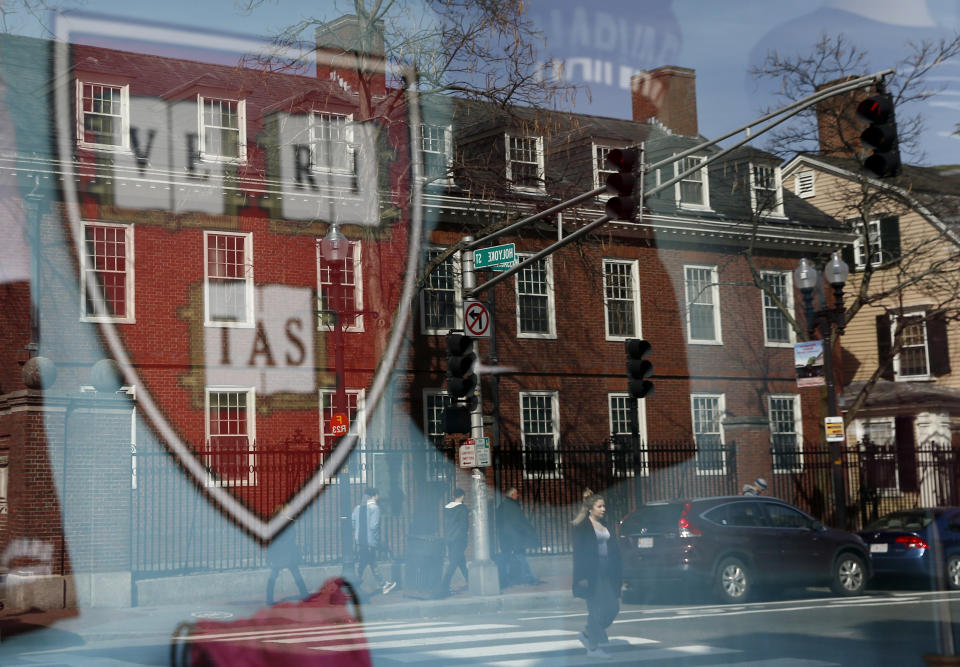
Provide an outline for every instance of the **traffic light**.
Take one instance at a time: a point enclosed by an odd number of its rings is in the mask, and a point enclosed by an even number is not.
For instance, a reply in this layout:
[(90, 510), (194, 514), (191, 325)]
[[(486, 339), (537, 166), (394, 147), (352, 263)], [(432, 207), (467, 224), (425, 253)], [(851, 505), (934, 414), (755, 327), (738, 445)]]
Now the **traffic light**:
[(899, 174), (901, 165), (893, 99), (890, 94), (880, 93), (864, 100), (859, 103), (856, 110), (859, 117), (870, 124), (861, 134), (861, 142), (874, 150), (864, 162), (864, 166), (879, 177), (892, 177)]
[(633, 149), (613, 149), (608, 152), (606, 159), (608, 165), (617, 169), (619, 173), (611, 174), (606, 179), (607, 192), (616, 195), (606, 200), (606, 213), (613, 218), (619, 220), (633, 220), (637, 206), (637, 200), (634, 192), (636, 185), (636, 178), (634, 174), (637, 161), (637, 151)]
[(642, 339), (627, 339), (625, 343), (626, 355), (626, 368), (628, 384), (628, 391), (631, 397), (635, 399), (643, 398), (652, 394), (654, 390), (653, 382), (646, 379), (653, 374), (653, 366), (651, 362), (643, 357), (651, 352), (652, 346), (650, 342)]
[(469, 433), (471, 425), (470, 413), (477, 408), (477, 400), (474, 394), (478, 379), (473, 369), (477, 356), (473, 349), (474, 341), (472, 337), (457, 333), (449, 333), (446, 337), (447, 365), (447, 392), (453, 403), (443, 411), (443, 428), (445, 433)]

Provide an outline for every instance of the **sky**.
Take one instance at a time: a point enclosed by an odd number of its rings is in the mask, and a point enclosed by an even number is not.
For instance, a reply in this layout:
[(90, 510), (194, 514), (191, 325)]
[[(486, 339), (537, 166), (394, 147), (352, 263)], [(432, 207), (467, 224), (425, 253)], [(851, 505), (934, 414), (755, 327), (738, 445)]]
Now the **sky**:
[[(933, 0), (905, 3), (894, 0), (816, 0), (800, 3), (777, 0), (610, 0), (602, 4), (579, 0), (528, 0), (529, 13), (545, 37), (544, 53), (565, 62), (571, 82), (590, 86), (590, 100), (580, 94), (574, 110), (581, 113), (627, 118), (631, 115), (630, 92), (619, 80), (621, 73), (674, 64), (696, 70), (700, 132), (711, 139), (757, 118), (764, 109), (777, 105), (775, 81), (758, 82), (746, 74), (751, 66), (761, 65), (768, 49), (775, 48), (785, 54), (808, 53), (826, 26), (831, 32), (842, 32), (870, 53), (870, 71), (886, 69), (908, 53), (905, 42), (950, 37), (960, 26), (960, 0)], [(319, 0), (267, 0), (248, 12), (236, 0), (166, 0), (161, 3), (133, 3), (116, 0), (67, 1), (67, 6), (112, 16), (255, 36), (268, 35), (306, 16), (333, 18), (350, 11), (354, 3)], [(960, 135), (952, 134), (960, 120), (960, 57), (939, 65), (930, 78), (931, 86), (947, 88), (924, 105), (902, 110), (923, 115), (927, 126), (922, 136), (921, 152), (905, 157), (916, 164), (960, 164)], [(39, 33), (33, 19), (12, 17), (12, 32)]]

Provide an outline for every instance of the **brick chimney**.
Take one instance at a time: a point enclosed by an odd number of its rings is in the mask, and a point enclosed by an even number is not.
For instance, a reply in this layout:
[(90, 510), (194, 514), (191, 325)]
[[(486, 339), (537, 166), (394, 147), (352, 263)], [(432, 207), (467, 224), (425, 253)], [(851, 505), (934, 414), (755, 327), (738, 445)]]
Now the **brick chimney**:
[(663, 66), (650, 71), (637, 74), (631, 78), (633, 117), (635, 121), (645, 122), (654, 117), (676, 134), (691, 136), (698, 135), (695, 70), (676, 66)]

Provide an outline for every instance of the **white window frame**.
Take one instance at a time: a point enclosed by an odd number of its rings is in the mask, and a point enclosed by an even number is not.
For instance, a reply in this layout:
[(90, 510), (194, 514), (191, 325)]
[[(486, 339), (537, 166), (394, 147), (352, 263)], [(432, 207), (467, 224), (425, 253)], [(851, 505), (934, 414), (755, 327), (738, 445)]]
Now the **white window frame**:
[[(452, 404), (449, 395), (445, 389), (433, 388), (425, 388), (422, 393), (423, 399), (423, 432), (426, 439), (436, 446), (426, 450), (426, 480), (431, 481), (441, 481), (449, 479), (453, 473), (453, 464), (448, 461), (446, 456), (436, 445), (443, 442), (446, 434), (442, 430), (443, 408)], [(431, 399), (441, 399), (436, 421), (439, 430), (431, 432)]]
[[(606, 187), (606, 177), (610, 175), (619, 173), (617, 169), (611, 168), (606, 162), (606, 155), (617, 147), (594, 143), (592, 146), (592, 167), (594, 188)], [(599, 200), (604, 201), (613, 195), (606, 193), (598, 196)]]
[[(349, 285), (354, 291), (354, 301), (357, 312), (363, 310), (362, 244), (362, 242), (358, 240), (348, 240), (344, 245), (351, 254), (351, 258), (343, 258), (344, 265), (352, 259), (353, 271), (353, 282)], [(322, 308), (325, 289), (333, 283), (323, 281), (321, 265), (323, 246), (322, 238), (315, 241), (316, 255), (317, 287), (317, 328), (321, 331), (333, 331), (333, 324), (324, 324), (323, 319), (324, 309)], [(343, 327), (343, 332), (364, 332), (364, 317), (362, 313), (353, 317), (350, 325)]]
[(815, 196), (815, 171), (811, 169), (798, 170), (794, 175), (794, 187), (796, 195), (801, 198), (810, 198)]
[(242, 476), (236, 479), (218, 479), (209, 469), (211, 461), (207, 459), (206, 464), (208, 468), (205, 481), (205, 485), (209, 487), (250, 486), (256, 485), (255, 464), (255, 453), (254, 446), (256, 439), (256, 393), (254, 387), (219, 385), (205, 386), (204, 406), (205, 441), (209, 450), (215, 449), (212, 444), (212, 436), (210, 426), (210, 393), (225, 393), (246, 394), (246, 406), (248, 453), (248, 473), (246, 477)]
[[(349, 114), (315, 110), (310, 113), (310, 154), (312, 170), (316, 172), (351, 175), (355, 174), (355, 152), (353, 115)], [(327, 164), (320, 164), (318, 145), (322, 139), (318, 136), (321, 128), (325, 126), (330, 118), (343, 119), (343, 128), (344, 136), (342, 141), (346, 154), (345, 161), (346, 167), (342, 168), (333, 167)]]
[[(350, 416), (350, 432), (357, 434), (358, 443), (362, 448), (366, 441), (365, 396), (365, 390), (346, 387), (345, 391), (348, 401), (348, 413), (350, 397), (354, 397), (356, 401), (356, 409), (354, 414)], [(327, 419), (324, 413), (324, 399), (329, 395), (331, 415), (336, 391), (335, 387), (321, 387), (318, 392), (319, 438), (322, 447), (325, 451), (328, 440), (335, 439), (333, 434), (325, 432)], [(366, 453), (361, 452), (358, 459), (359, 463), (359, 471), (351, 471), (351, 481), (366, 482)], [(329, 479), (334, 482), (336, 477)]]
[[(460, 253), (456, 252), (445, 261), (451, 262), (451, 269), (453, 278), (454, 316), (454, 329), (461, 329), (463, 325), (462, 282), (462, 276), (460, 268)], [(420, 293), (420, 330), (423, 335), (442, 335), (449, 332), (449, 328), (436, 328), (428, 327), (427, 314), (426, 294), (431, 291), (440, 291), (431, 287), (429, 282), (430, 276)], [(429, 262), (432, 254), (445, 250), (441, 247), (433, 246), (427, 249), (427, 262)]]
[[(544, 161), (543, 136), (519, 135), (505, 134), (506, 178), (512, 191), (531, 193), (542, 193), (546, 191)], [(514, 160), (511, 139), (534, 141), (538, 186), (533, 187), (513, 184), (512, 166), (513, 162), (528, 164), (535, 164), (527, 160)]]
[(719, 468), (702, 468), (699, 459), (699, 443), (697, 443), (697, 431), (696, 400), (717, 400), (717, 420), (719, 432), (720, 446), (725, 446), (725, 437), (723, 423), (723, 416), (725, 412), (725, 393), (716, 393), (696, 392), (690, 394), (691, 423), (694, 441), (697, 445), (697, 456), (696, 467), (698, 475), (713, 475), (726, 474), (728, 465), (725, 449), (721, 453), (721, 464)]
[[(647, 477), (650, 473), (648, 461), (647, 432), (646, 405), (645, 399), (632, 399), (627, 392), (608, 392), (607, 397), (609, 432), (612, 440), (617, 436), (624, 436), (633, 437), (629, 427), (629, 417), (625, 425), (625, 431), (617, 428), (618, 421), (615, 417), (615, 412), (623, 409), (627, 409), (631, 400), (635, 401), (638, 414), (638, 438), (641, 444), (641, 468), (643, 477)], [(632, 459), (622, 462), (625, 471), (624, 476), (629, 477), (635, 476)], [(611, 442), (612, 450), (615, 445)]]
[[(516, 323), (517, 338), (542, 339), (556, 339), (555, 285), (553, 267), (552, 256), (546, 256), (540, 260), (544, 266), (546, 289), (546, 295), (534, 294), (529, 296), (546, 296), (547, 304), (548, 332), (521, 332), (521, 305), (520, 278), (536, 264), (532, 265), (523, 269), (515, 275), (514, 285), (515, 289)], [(522, 262), (533, 255), (525, 254), (517, 253), (518, 262)]]
[[(899, 318), (917, 318), (922, 329), (924, 358), (926, 370), (924, 374), (905, 375), (901, 374), (901, 356), (904, 350), (903, 336), (909, 323), (904, 322), (901, 334), (901, 346), (893, 360), (894, 380), (903, 382), (932, 380), (929, 343), (929, 335), (925, 311), (920, 310), (890, 315), (891, 337), (891, 344), (895, 339), (895, 333)], [(917, 345), (910, 345), (911, 348), (920, 347)]]
[(803, 434), (802, 429), (801, 401), (799, 394), (769, 394), (767, 403), (769, 423), (771, 452), (774, 447), (774, 400), (792, 400), (793, 418), (793, 430), (796, 440), (796, 459), (797, 465), (789, 468), (777, 465), (777, 456), (773, 454), (772, 466), (775, 473), (788, 473), (801, 472), (804, 468)]
[[(761, 308), (764, 337), (764, 346), (769, 347), (781, 347), (792, 348), (796, 342), (796, 333), (794, 328), (790, 326), (789, 321), (785, 322), (788, 337), (788, 341), (774, 341), (770, 339), (766, 314), (768, 310), (775, 310), (782, 316), (786, 316), (769, 300), (769, 296), (765, 290), (761, 290)], [(760, 271), (760, 277), (766, 282), (768, 276), (783, 276), (785, 294), (780, 296), (791, 316), (795, 318), (795, 311), (793, 281), (792, 271)]]
[[(559, 439), (560, 435), (559, 423), (559, 395), (557, 390), (531, 390), (518, 392), (519, 400), (520, 416), (519, 423), (521, 434), (523, 465), (523, 475), (525, 479), (543, 477), (553, 479), (562, 479), (562, 468), (559, 449)], [(526, 462), (527, 436), (549, 435), (545, 433), (527, 433), (525, 428), (524, 411), (524, 398), (539, 398), (546, 397), (550, 399), (551, 418), (550, 422), (551, 430), (550, 434), (553, 439), (554, 461), (554, 471), (528, 471)]]
[[(603, 295), (605, 334), (606, 340), (619, 341), (631, 338), (642, 337), (641, 312), (641, 300), (639, 286), (639, 277), (638, 260), (629, 260), (614, 258), (602, 258)], [(611, 333), (611, 316), (609, 304), (613, 300), (620, 302), (629, 302), (633, 308), (634, 322), (633, 331), (623, 335), (615, 335)], [(608, 292), (611, 287), (608, 283), (608, 274), (607, 269), (608, 265), (628, 266), (632, 294), (630, 299), (611, 299)], [(612, 289), (620, 289), (617, 285)]]
[[(253, 233), (241, 233), (204, 230), (203, 239), (204, 295), (204, 327), (240, 328), (252, 328), (254, 324), (254, 288), (253, 265)], [(209, 259), (209, 240), (211, 236), (235, 236), (244, 238), (246, 274), (244, 279), (245, 309), (245, 317), (243, 321), (234, 322), (213, 320), (210, 314), (210, 303), (211, 299), (210, 290)]]
[[(878, 445), (886, 448), (893, 458), (891, 462), (894, 472), (894, 486), (876, 488), (884, 498), (901, 495), (899, 478), (900, 474), (900, 465), (896, 454), (897, 444), (896, 422), (895, 417), (877, 417), (858, 418), (853, 421), (853, 430), (859, 444), (864, 442), (872, 425), (882, 426), (889, 433), (889, 440), (880, 442), (871, 440), (872, 445)], [(911, 424), (911, 428), (915, 428), (915, 424)]]
[[(113, 82), (96, 77), (88, 78), (81, 77), (76, 80), (76, 107), (77, 139), (79, 147), (92, 149), (100, 151), (123, 152), (130, 152), (130, 118), (129, 95), (129, 84)], [(119, 116), (121, 123), (121, 141), (119, 145), (88, 142), (84, 140), (85, 132), (84, 128), (85, 112), (83, 108), (83, 89), (84, 85), (99, 86), (107, 88), (120, 89), (120, 96), (121, 112)]]
[[(782, 183), (781, 167), (765, 163), (751, 163), (749, 168), (750, 186), (751, 210), (763, 216), (772, 217), (784, 217)], [(762, 169), (772, 171), (773, 188), (763, 187), (758, 183), (756, 171)], [(772, 206), (765, 200), (772, 192), (773, 202)], [(764, 193), (765, 197), (758, 197), (758, 193)]]
[[(709, 175), (707, 166), (703, 166), (696, 172), (675, 183), (674, 188), (676, 206), (680, 209), (695, 210), (710, 210)], [(684, 201), (682, 197), (682, 186), (685, 182), (700, 183), (702, 191), (702, 201), (698, 203)], [(698, 155), (688, 155), (674, 163), (674, 177), (694, 166), (690, 161), (697, 160), (700, 164), (706, 161), (706, 156)], [(699, 174), (699, 179), (692, 178), (694, 174)]]
[[(870, 265), (874, 267), (881, 265), (883, 261), (881, 227), (880, 219), (873, 219), (866, 223), (867, 233), (867, 244), (870, 251)], [(867, 251), (864, 247), (864, 231), (865, 223), (859, 220), (854, 223), (854, 229), (856, 237), (853, 244), (855, 269), (864, 269), (867, 263), (865, 256)]]
[[(691, 344), (714, 345), (722, 345), (720, 302), (720, 294), (718, 278), (718, 269), (716, 265), (685, 264), (683, 268), (684, 274), (684, 296), (686, 303), (685, 314), (686, 324), (687, 342)], [(696, 302), (689, 301), (689, 277), (688, 271), (692, 269), (697, 270), (710, 270), (710, 283), (705, 290), (701, 290), (701, 294), (709, 291), (712, 299), (714, 328), (714, 337), (710, 339), (693, 339), (691, 308)]]
[[(422, 158), (424, 180), (431, 184), (449, 185), (453, 183), (451, 171), (453, 164), (453, 148), (452, 125), (440, 125), (421, 122), (419, 134), (419, 141)], [(445, 163), (446, 175), (441, 178), (431, 179), (426, 167), (427, 163), (425, 157), (428, 153), (442, 155)], [(442, 139), (443, 151), (427, 150), (428, 139), (425, 134), (426, 127), (432, 130), (439, 130), (443, 135)], [(429, 142), (437, 141), (436, 137), (430, 137)]]
[[(119, 224), (90, 221), (81, 221), (82, 240), (79, 247), (80, 256), (80, 320), (86, 322), (107, 322), (131, 324), (135, 322), (135, 283), (134, 270), (135, 266), (134, 245), (134, 232), (132, 224)], [(107, 312), (106, 305), (101, 303), (103, 296), (95, 287), (94, 306), (94, 314), (87, 313), (88, 291), (92, 288), (88, 284), (88, 271), (98, 271), (90, 266), (91, 260), (87, 253), (86, 232), (89, 227), (99, 227), (122, 228), (124, 232), (124, 238), (126, 273), (125, 278), (126, 306), (126, 314), (122, 317), (104, 314), (100, 315), (96, 314), (98, 310), (103, 313)]]
[(5, 452), (0, 458), (0, 515), (4, 515), (8, 514), (9, 475), (9, 455)]
[[(213, 95), (206, 96), (201, 93), (197, 97), (199, 148), (200, 160), (208, 162), (239, 163), (245, 163), (247, 158), (246, 121), (245, 100)], [(238, 137), (238, 156), (230, 156), (215, 154), (208, 152), (206, 144), (206, 125), (204, 115), (204, 104), (209, 101), (235, 103), (237, 107)], [(220, 128), (221, 126), (211, 126), (211, 128)]]

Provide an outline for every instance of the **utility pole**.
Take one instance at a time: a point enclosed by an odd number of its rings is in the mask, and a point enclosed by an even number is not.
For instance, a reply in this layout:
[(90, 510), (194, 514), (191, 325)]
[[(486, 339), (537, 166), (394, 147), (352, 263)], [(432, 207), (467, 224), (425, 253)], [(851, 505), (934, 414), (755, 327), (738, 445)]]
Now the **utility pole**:
[[(474, 514), (475, 518), (473, 534), (474, 542), (474, 557), (468, 565), (470, 590), (472, 595), (495, 595), (500, 593), (499, 577), (496, 564), (492, 561), (489, 536), (489, 512), (487, 487), (484, 470), (478, 467), (471, 471), (473, 496), (475, 505)], [(468, 293), (475, 287), (474, 250), (469, 248), (461, 254), (462, 284), (463, 292)], [(482, 400), (480, 383), (477, 382), (476, 391), (477, 405), (470, 415), (471, 429), (471, 437), (477, 440), (484, 437), (482, 415)], [(465, 237), (467, 242), (473, 241), (472, 237)]]

